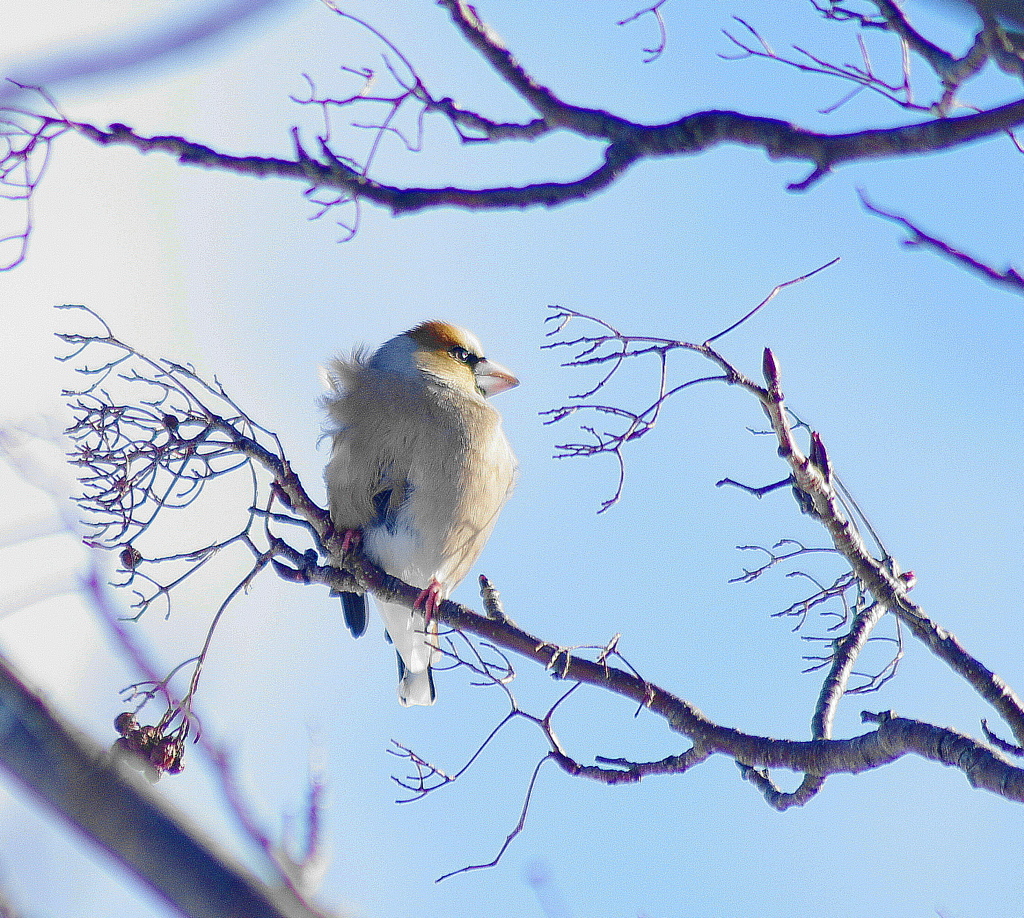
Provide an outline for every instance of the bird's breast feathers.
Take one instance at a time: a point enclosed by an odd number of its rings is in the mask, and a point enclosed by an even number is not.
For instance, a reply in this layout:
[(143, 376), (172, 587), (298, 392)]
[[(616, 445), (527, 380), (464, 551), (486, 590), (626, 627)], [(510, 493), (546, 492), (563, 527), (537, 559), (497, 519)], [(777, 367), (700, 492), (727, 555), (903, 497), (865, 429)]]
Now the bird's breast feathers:
[[(389, 572), (413, 583), (436, 580), (453, 586), (466, 575), (485, 543), (515, 480), (515, 458), (501, 427), (500, 416), (480, 395), (448, 385), (442, 380), (417, 381), (355, 360), (335, 362), (333, 375), (345, 385), (326, 401), (335, 429), (333, 454), (327, 472), (333, 520), (338, 527), (363, 528), (365, 551)], [(383, 513), (379, 494), (390, 491)]]

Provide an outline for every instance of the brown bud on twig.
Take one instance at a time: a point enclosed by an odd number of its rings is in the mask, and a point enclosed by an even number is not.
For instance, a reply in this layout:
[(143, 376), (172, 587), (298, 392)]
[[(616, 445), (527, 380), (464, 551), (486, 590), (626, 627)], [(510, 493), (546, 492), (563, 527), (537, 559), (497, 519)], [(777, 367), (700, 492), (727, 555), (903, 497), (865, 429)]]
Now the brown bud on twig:
[(812, 431), (811, 440), (810, 460), (821, 472), (827, 481), (830, 482), (832, 475), (832, 467), (825, 447), (818, 433)]
[(765, 348), (763, 354), (763, 361), (762, 366), (764, 378), (773, 397), (778, 397), (779, 393), (779, 370), (777, 362), (770, 348)]
[(271, 489), (275, 498), (290, 509), (293, 505), (290, 497), (287, 492), (277, 480), (274, 480), (271, 484)]
[(507, 617), (504, 612), (503, 606), (499, 592), (485, 575), (479, 575), (480, 592), (486, 614), (491, 619), (504, 622), (508, 621)]

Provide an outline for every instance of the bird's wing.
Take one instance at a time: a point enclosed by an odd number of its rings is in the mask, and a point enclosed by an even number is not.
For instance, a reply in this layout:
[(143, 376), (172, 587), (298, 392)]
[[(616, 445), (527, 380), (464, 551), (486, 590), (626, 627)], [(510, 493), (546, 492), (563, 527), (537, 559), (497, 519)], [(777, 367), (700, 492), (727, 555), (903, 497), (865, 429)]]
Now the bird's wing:
[[(363, 529), (388, 519), (393, 494), (404, 494), (404, 483), (395, 483), (388, 470), (395, 468), (386, 453), (386, 444), (375, 436), (374, 423), (382, 413), (372, 405), (373, 387), (372, 372), (368, 370), (365, 356), (357, 353), (349, 360), (337, 359), (325, 370), (324, 379), (329, 389), (323, 401), (333, 429), (332, 455), (325, 472), (332, 521), (338, 530)], [(367, 623), (367, 596), (356, 593), (341, 593), (345, 620), (353, 636), (358, 638), (365, 632)]]
[(333, 429), (332, 455), (325, 472), (332, 520), (337, 529), (361, 529), (373, 524), (382, 516), (381, 493), (390, 490), (389, 506), (394, 512), (404, 499), (408, 481), (409, 453), (408, 421), (416, 418), (415, 406), (406, 405), (410, 398), (392, 374), (376, 372), (355, 356), (351, 361), (337, 360), (331, 364), (331, 379), (335, 389), (324, 400)]

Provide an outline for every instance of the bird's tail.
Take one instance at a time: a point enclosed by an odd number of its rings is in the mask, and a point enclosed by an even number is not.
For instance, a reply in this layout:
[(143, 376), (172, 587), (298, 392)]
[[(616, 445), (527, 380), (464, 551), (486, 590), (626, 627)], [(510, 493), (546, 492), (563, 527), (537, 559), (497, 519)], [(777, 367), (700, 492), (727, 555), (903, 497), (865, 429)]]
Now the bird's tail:
[(414, 672), (407, 669), (400, 654), (396, 654), (397, 658), (399, 679), (398, 690), (398, 696), (402, 706), (423, 705), (432, 705), (437, 699), (430, 666), (420, 672)]
[(367, 622), (367, 598), (365, 594), (346, 592), (340, 592), (342, 602), (345, 622), (354, 638), (359, 638), (365, 633)]
[(429, 705), (435, 702), (435, 694), (430, 667), (440, 661), (436, 623), (432, 624), (428, 634), (423, 612), (392, 603), (377, 602), (388, 635), (395, 647), (399, 661), (399, 698), (403, 705)]

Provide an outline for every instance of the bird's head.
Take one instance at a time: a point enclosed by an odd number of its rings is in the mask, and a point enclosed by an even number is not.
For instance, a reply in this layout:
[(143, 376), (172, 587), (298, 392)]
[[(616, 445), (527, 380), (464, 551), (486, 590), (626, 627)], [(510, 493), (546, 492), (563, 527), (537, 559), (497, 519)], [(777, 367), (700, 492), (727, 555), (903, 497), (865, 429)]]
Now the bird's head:
[(513, 373), (501, 365), (483, 356), (483, 349), (478, 339), (469, 331), (446, 322), (431, 320), (419, 325), (382, 346), (373, 359), (398, 372), (418, 370), (467, 390), (490, 396), (519, 385), (519, 381)]

